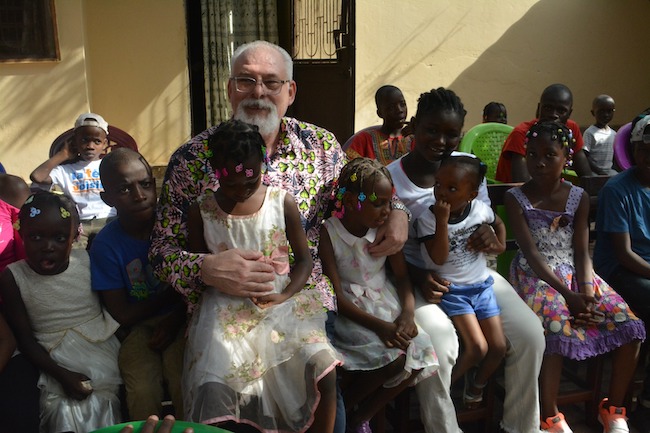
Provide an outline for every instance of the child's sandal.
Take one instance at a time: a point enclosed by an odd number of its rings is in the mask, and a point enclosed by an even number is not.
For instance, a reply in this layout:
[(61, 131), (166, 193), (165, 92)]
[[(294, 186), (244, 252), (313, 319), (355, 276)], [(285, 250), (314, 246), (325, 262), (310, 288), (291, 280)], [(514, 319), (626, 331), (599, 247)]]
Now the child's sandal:
[[(483, 400), (483, 390), (488, 383), (480, 384), (475, 383), (475, 375), (477, 371), (473, 370), (465, 374), (465, 379), (463, 397), (463, 403), (465, 408), (470, 409), (477, 408), (482, 404)], [(480, 390), (479, 392), (475, 394), (470, 389), (473, 388)]]

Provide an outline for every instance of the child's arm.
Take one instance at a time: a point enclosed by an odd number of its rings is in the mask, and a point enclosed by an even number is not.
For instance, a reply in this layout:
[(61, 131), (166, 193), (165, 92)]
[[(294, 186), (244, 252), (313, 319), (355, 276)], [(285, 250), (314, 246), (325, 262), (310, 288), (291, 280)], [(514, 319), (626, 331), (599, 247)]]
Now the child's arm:
[(418, 334), (417, 326), (415, 325), (414, 318), (415, 300), (407, 265), (403, 252), (399, 252), (387, 258), (389, 263), (395, 280), (395, 285), (402, 309), (400, 315), (396, 318), (394, 322), (397, 326), (397, 333), (410, 339), (414, 337)]
[(19, 348), (36, 367), (55, 378), (62, 386), (68, 396), (77, 400), (82, 400), (92, 393), (92, 388), (86, 387), (83, 382), (91, 379), (86, 376), (66, 369), (55, 362), (50, 356), (47, 350), (37, 342), (33, 334), (27, 311), (13, 276), (9, 270), (5, 270), (0, 277), (0, 288), (4, 305), (4, 312), (17, 340)]
[(587, 313), (587, 304), (580, 294), (573, 292), (558, 278), (547, 264), (537, 248), (530, 232), (521, 207), (513, 194), (506, 193), (504, 200), (510, 224), (517, 242), (530, 267), (537, 276), (551, 286), (564, 297), (571, 312), (575, 317), (582, 313)]
[(333, 247), (327, 229), (323, 223), (320, 230), (319, 249), (319, 254), (323, 269), (323, 274), (329, 278), (332, 284), (337, 299), (338, 313), (343, 316), (376, 333), (387, 347), (398, 347), (404, 349), (408, 346), (408, 341), (402, 337), (397, 339), (395, 337), (397, 326), (395, 323), (390, 323), (382, 320), (370, 314), (356, 306), (353, 302), (348, 299), (343, 292), (338, 271)]
[(256, 299), (256, 304), (263, 308), (282, 303), (303, 289), (312, 271), (313, 266), (313, 262), (306, 238), (305, 232), (301, 223), (300, 216), (294, 197), (287, 193), (284, 202), (285, 227), (288, 242), (293, 253), (294, 261), (290, 274), (290, 282), (284, 289), (282, 293), (277, 293), (261, 296)]
[(489, 247), (484, 250), (485, 253), (498, 255), (504, 252), (506, 248), (506, 229), (505, 225), (499, 216), (495, 214), (495, 221), (490, 225), (494, 231), (496, 238), (496, 242), (490, 243)]
[(190, 207), (188, 211), (188, 220), (187, 224), (188, 230), (188, 236), (187, 247), (189, 252), (197, 252), (208, 253), (210, 252), (205, 241), (204, 234), (203, 221), (201, 216), (198, 202), (194, 202)]
[(30, 174), (30, 178), (33, 182), (47, 184), (51, 184), (52, 180), (49, 173), (56, 167), (61, 164), (76, 157), (76, 151), (73, 150), (72, 138), (69, 138), (64, 144), (61, 149), (50, 158), (40, 165)]
[(448, 223), (450, 211), (450, 204), (439, 199), (434, 205), (430, 206), (429, 210), (435, 215), (436, 223), (436, 227), (435, 232), (432, 237), (427, 238), (424, 242), (428, 253), (432, 261), (438, 265), (443, 265), (447, 260), (449, 254)]
[(589, 252), (589, 209), (590, 205), (589, 196), (584, 190), (582, 196), (574, 217), (574, 229), (573, 242), (574, 254), (575, 276), (578, 286), (580, 292), (591, 298), (590, 305), (593, 308), (595, 304), (593, 280), (593, 267)]
[(0, 373), (2, 372), (7, 364), (11, 358), (16, 348), (16, 342), (15, 338), (2, 314), (0, 312)]

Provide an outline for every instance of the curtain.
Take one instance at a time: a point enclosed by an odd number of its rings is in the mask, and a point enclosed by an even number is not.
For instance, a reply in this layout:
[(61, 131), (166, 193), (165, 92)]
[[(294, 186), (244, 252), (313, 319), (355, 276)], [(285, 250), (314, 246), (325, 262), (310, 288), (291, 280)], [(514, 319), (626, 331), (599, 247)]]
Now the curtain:
[(231, 116), (227, 93), (227, 86), (230, 73), (230, 60), (235, 49), (243, 43), (261, 39), (278, 44), (277, 7), (277, 0), (201, 0), (201, 10), (203, 41), (204, 73), (205, 83), (206, 117), (208, 124), (215, 125), (227, 119)]

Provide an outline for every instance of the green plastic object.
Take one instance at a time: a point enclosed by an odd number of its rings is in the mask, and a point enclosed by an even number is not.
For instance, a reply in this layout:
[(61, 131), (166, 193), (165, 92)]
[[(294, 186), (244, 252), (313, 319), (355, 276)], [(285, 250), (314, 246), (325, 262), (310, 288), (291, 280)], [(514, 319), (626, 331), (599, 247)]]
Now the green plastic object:
[(459, 151), (473, 154), (480, 158), (488, 167), (486, 178), (489, 183), (499, 183), (495, 179), (497, 165), (500, 154), (506, 138), (514, 128), (512, 126), (499, 123), (488, 122), (477, 125), (470, 129), (464, 136), (458, 149)]
[[(195, 433), (230, 433), (232, 432), (220, 428), (199, 423), (180, 421), (175, 421), (174, 425), (172, 428), (171, 433), (182, 433), (186, 428), (191, 427)], [(126, 426), (130, 424), (134, 427), (133, 432), (135, 433), (139, 433), (146, 421), (135, 421), (123, 423), (103, 428), (96, 430), (91, 433), (118, 433)], [(159, 421), (158, 426), (155, 431), (157, 431), (162, 422), (163, 421)]]

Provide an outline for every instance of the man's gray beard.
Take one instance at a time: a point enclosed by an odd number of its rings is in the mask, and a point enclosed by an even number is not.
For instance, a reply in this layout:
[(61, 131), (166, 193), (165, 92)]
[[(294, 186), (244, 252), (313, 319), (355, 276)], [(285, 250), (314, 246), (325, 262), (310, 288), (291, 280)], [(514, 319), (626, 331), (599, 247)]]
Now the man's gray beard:
[(250, 115), (243, 110), (246, 108), (246, 104), (243, 100), (238, 107), (233, 117), (238, 120), (251, 124), (256, 125), (259, 129), (260, 134), (264, 137), (268, 137), (275, 136), (279, 131), (281, 120), (277, 115), (277, 108), (272, 104), (265, 105), (269, 110), (266, 115), (256, 115), (258, 116)]

